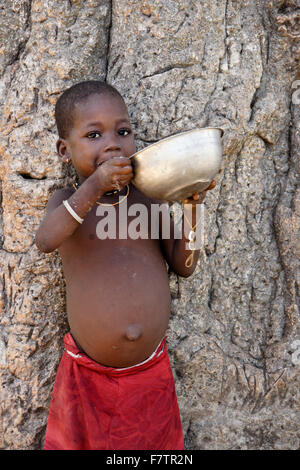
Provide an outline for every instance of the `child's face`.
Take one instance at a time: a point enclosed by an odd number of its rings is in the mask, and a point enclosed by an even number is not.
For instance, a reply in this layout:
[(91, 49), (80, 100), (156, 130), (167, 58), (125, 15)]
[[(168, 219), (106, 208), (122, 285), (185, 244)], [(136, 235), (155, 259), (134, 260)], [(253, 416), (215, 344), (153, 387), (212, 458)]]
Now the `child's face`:
[(128, 157), (135, 153), (134, 135), (131, 127), (128, 112), (126, 106), (122, 100), (118, 97), (105, 94), (94, 94), (89, 96), (86, 100), (78, 103), (75, 108), (74, 113), (73, 126), (66, 139), (60, 139), (57, 144), (58, 152), (65, 162), (67, 158), (71, 158), (74, 167), (79, 177), (79, 181), (82, 182), (92, 174), (97, 168), (103, 162), (114, 157), (124, 156)]

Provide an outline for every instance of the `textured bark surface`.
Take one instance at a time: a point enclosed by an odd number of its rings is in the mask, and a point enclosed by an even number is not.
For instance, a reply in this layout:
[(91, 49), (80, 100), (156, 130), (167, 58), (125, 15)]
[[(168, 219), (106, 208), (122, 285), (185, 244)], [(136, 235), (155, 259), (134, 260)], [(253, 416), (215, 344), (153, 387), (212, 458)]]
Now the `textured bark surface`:
[(207, 195), (205, 206), (205, 241), (196, 272), (190, 279), (179, 279), (171, 273), (172, 315), (167, 337), (176, 384), (187, 449), (296, 449), (300, 447), (300, 395), (299, 391), (300, 343), (299, 305), (300, 291), (300, 194), (299, 185), (300, 129), (299, 68), (300, 46), (300, 1), (219, 0), (215, 2), (190, 0), (73, 0), (65, 1), (9, 0), (0, 4), (0, 98), (1, 118), (0, 155), (1, 200), (0, 355), (0, 449), (40, 449), (43, 441), (51, 390), (62, 351), (62, 338), (67, 329), (65, 310), (65, 286), (57, 253), (43, 255), (33, 244), (34, 235), (43, 215), (46, 202), (55, 188), (65, 186), (74, 175), (65, 173), (55, 153), (56, 131), (54, 123), (54, 104), (60, 93), (71, 84), (90, 78), (106, 79), (118, 88), (127, 101), (139, 149), (168, 135), (200, 126), (221, 126), (224, 130), (224, 163), (216, 188)]

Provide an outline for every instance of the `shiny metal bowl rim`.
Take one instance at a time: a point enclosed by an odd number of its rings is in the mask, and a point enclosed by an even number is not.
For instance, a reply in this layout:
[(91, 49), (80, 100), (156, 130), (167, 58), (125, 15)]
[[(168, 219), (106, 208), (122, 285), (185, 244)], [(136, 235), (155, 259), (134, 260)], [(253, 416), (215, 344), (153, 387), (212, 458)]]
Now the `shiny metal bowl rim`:
[(197, 128), (175, 134), (168, 136), (149, 145), (138, 151), (129, 157), (130, 159), (136, 156), (146, 150), (147, 150), (152, 147), (159, 145), (163, 142), (173, 139), (173, 138), (193, 133), (196, 131), (207, 130), (217, 130), (221, 131), (221, 138), (224, 134), (224, 130), (222, 128), (216, 127), (206, 127), (202, 128)]

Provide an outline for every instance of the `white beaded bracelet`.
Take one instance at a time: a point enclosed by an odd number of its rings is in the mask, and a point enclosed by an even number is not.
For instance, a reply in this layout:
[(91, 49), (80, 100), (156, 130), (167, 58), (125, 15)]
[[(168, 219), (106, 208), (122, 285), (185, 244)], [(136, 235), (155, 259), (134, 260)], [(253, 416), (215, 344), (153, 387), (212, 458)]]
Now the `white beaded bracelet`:
[(83, 219), (76, 214), (76, 213), (70, 205), (67, 200), (63, 200), (63, 203), (68, 212), (81, 224), (82, 224), (84, 219)]

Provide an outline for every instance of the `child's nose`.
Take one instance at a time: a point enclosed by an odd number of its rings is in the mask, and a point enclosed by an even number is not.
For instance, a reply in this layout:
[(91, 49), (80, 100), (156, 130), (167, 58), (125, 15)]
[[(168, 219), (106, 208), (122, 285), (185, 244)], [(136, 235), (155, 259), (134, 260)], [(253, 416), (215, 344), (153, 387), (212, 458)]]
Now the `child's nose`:
[(118, 137), (112, 136), (106, 139), (104, 146), (104, 152), (114, 151), (116, 150), (120, 150), (120, 144), (117, 138)]

